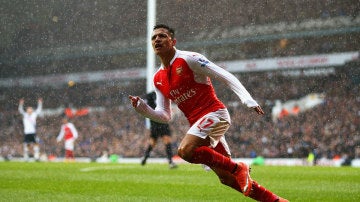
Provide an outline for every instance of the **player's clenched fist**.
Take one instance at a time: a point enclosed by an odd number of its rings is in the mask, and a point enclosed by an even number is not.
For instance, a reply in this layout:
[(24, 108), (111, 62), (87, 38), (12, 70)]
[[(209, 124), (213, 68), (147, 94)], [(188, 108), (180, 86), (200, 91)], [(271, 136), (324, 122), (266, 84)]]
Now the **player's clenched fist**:
[(133, 107), (136, 108), (138, 104), (138, 102), (140, 98), (137, 96), (135, 96), (129, 95), (129, 98)]

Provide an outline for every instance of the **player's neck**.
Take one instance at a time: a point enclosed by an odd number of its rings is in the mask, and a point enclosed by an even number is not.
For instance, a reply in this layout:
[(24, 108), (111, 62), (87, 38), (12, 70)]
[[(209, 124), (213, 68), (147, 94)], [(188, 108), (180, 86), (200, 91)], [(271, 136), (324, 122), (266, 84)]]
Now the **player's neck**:
[(170, 66), (170, 63), (174, 56), (176, 51), (174, 48), (172, 51), (168, 51), (167, 53), (163, 55), (159, 55), (161, 61), (164, 67), (166, 67)]

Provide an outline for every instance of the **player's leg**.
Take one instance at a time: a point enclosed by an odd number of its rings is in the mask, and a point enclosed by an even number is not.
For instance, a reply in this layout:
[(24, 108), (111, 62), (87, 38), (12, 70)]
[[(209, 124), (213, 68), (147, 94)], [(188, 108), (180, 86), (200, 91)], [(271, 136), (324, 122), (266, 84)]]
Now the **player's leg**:
[(147, 149), (146, 149), (143, 157), (141, 161), (141, 165), (145, 165), (147, 160), (150, 156), (151, 151), (152, 151), (156, 144), (157, 140), (157, 139), (155, 136), (154, 138), (152, 134), (149, 140)]
[(230, 125), (228, 121), (226, 121), (228, 113), (220, 112), (209, 113), (192, 125), (192, 126), (181, 142), (178, 151), (180, 157), (187, 161), (191, 163), (201, 164), (205, 164), (211, 168), (215, 168), (227, 171), (234, 175), (240, 184), (242, 193), (244, 193), (244, 195), (248, 195), (251, 189), (252, 184), (251, 179), (249, 175), (249, 169), (247, 165), (243, 163), (237, 163), (228, 157), (218, 152), (213, 149), (218, 143), (224, 139), (224, 135), (228, 129)]
[(162, 139), (165, 146), (165, 149), (169, 165), (170, 168), (177, 168), (177, 166), (173, 161), (172, 159), (173, 155), (171, 144), (171, 136), (167, 134), (163, 134), (165, 135), (162, 135)]
[[(257, 183), (256, 181), (252, 180), (252, 186), (251, 190), (247, 196), (257, 201), (272, 202), (279, 201), (277, 200), (282, 199), (270, 191), (266, 189)], [(229, 172), (212, 166), (212, 170), (217, 174), (221, 183), (230, 187), (242, 193), (242, 189), (235, 176)], [(230, 153), (226, 142), (224, 137), (218, 144), (214, 149), (216, 151), (224, 155), (225, 156), (230, 157)]]
[(229, 119), (227, 111), (216, 112), (210, 113), (206, 115), (193, 124), (181, 142), (178, 151), (179, 156), (185, 160), (191, 163), (204, 164), (210, 167), (214, 167), (229, 171), (229, 172), (234, 173), (239, 167), (237, 163), (228, 158), (209, 147), (215, 147), (229, 128), (230, 124), (226, 119)]
[(233, 173), (235, 172), (238, 166), (236, 162), (232, 161), (230, 158), (225, 156), (210, 148), (210, 140), (208, 137), (204, 139), (194, 135), (190, 134), (186, 134), (180, 144), (178, 151), (179, 156), (185, 160), (191, 163), (200, 164), (204, 164), (212, 168), (217, 168)]
[[(242, 192), (241, 188), (240, 188), (239, 184), (236, 179), (232, 173), (222, 169), (215, 167), (211, 167), (211, 168), (217, 175), (218, 176), (221, 183), (230, 187), (231, 187), (240, 192)], [(223, 141), (219, 141), (219, 142), (215, 148), (212, 148), (216, 151), (226, 157), (230, 158), (230, 151), (227, 144), (225, 140), (225, 138), (223, 138)]]
[(29, 159), (29, 144), (25, 142), (23, 144), (23, 157), (25, 161), (28, 161)]
[[(280, 200), (282, 201), (286, 201), (265, 188), (257, 183), (256, 181), (252, 180), (252, 187), (250, 192), (248, 196), (249, 197), (257, 201), (266, 202), (276, 202)], [(218, 176), (221, 183), (230, 187), (240, 192), (242, 192), (241, 187), (234, 175), (227, 171), (217, 168), (212, 168), (212, 169), (217, 175)]]
[[(230, 158), (216, 151), (210, 147), (210, 138), (208, 137), (204, 139), (191, 134), (187, 134), (180, 144), (179, 151), (179, 156), (185, 160), (191, 163), (204, 164), (208, 166), (213, 169), (215, 168), (226, 171), (230, 174), (232, 174), (233, 178), (237, 180), (241, 187), (240, 191), (247, 196), (252, 188), (251, 179), (249, 175), (249, 168), (244, 164), (236, 163)], [(235, 183), (231, 182), (222, 182), (223, 183), (231, 186)]]
[(28, 161), (29, 159), (29, 151), (30, 145), (32, 141), (31, 141), (32, 139), (30, 134), (26, 134), (24, 135), (23, 148), (23, 157), (25, 161)]
[(74, 155), (73, 150), (66, 149), (65, 152), (65, 162), (73, 162), (74, 160)]
[(36, 161), (39, 161), (40, 157), (40, 148), (38, 142), (38, 138), (37, 140), (36, 134), (29, 134), (27, 135), (28, 139), (29, 144), (30, 143), (32, 150), (33, 156)]
[(38, 143), (33, 143), (33, 148), (34, 158), (37, 162), (40, 158), (40, 148)]
[(73, 162), (74, 160), (74, 141), (76, 140), (72, 139), (69, 139), (65, 141), (65, 161), (68, 162)]

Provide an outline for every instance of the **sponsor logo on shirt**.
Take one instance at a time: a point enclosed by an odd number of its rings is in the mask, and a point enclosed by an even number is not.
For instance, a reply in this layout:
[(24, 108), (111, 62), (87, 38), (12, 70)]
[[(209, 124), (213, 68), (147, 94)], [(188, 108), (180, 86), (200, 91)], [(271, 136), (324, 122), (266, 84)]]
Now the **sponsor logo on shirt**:
[(174, 97), (174, 100), (173, 101), (177, 104), (179, 104), (189, 99), (195, 95), (196, 95), (196, 91), (195, 89), (191, 89), (183, 93), (181, 93), (177, 90), (173, 90), (169, 93)]
[(203, 67), (207, 66), (210, 62), (207, 60), (200, 58), (199, 57), (198, 61), (201, 65), (201, 67)]

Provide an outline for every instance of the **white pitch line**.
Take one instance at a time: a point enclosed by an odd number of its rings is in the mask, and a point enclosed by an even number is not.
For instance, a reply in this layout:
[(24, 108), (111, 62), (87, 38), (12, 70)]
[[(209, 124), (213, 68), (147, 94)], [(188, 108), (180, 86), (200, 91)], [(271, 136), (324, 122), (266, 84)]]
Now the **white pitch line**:
[[(111, 170), (122, 169), (126, 169), (131, 168), (136, 166), (98, 166), (96, 167), (89, 167), (80, 169), (81, 172), (88, 172), (100, 170)], [(138, 165), (137, 167), (139, 167)]]

